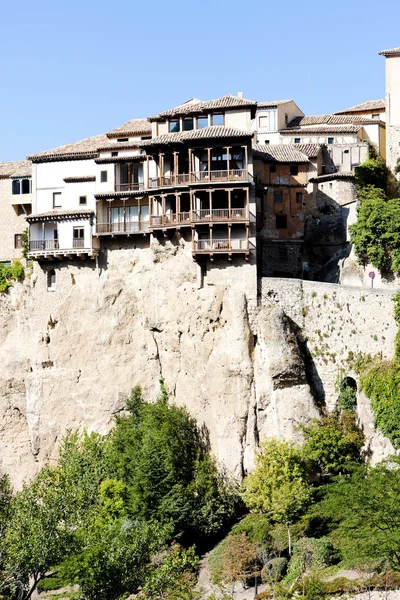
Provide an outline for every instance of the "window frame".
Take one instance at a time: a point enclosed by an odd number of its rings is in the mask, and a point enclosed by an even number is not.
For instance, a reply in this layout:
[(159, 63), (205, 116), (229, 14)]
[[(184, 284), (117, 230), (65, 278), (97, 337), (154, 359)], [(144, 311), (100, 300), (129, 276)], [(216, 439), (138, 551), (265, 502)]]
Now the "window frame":
[[(287, 229), (287, 215), (285, 214), (278, 214), (274, 216), (276, 217), (276, 221), (275, 219), (276, 229)], [(282, 220), (282, 224), (280, 225), (278, 225), (278, 221), (281, 220)], [(284, 221), (284, 226), (283, 224)]]
[(294, 138), (294, 144), (300, 144), (301, 142), (301, 138)]
[[(84, 196), (79, 196), (79, 206), (86, 206), (87, 204), (87, 197), (86, 195)], [(82, 199), (84, 199), (83, 203), (82, 200)]]
[(273, 195), (273, 201), (274, 205), (277, 204), (282, 204), (283, 202), (283, 194), (282, 190), (276, 190), (275, 188)]
[[(61, 201), (62, 196), (62, 192), (53, 192), (53, 208), (62, 208), (62, 199)], [(60, 203), (58, 205), (56, 202), (56, 198), (58, 198)]]
[[(195, 129), (195, 121), (194, 117), (187, 117), (182, 119), (182, 131), (191, 131)], [(187, 128), (185, 127), (185, 123), (190, 123), (191, 121), (191, 127)]]
[[(225, 113), (213, 113), (212, 116), (212, 126), (225, 126)], [(222, 123), (216, 123), (214, 122), (217, 117), (222, 117)]]
[(22, 233), (17, 233), (15, 234), (14, 235), (14, 249), (22, 249), (23, 246), (22, 241)]
[(302, 204), (303, 200), (303, 192), (299, 191), (296, 191), (295, 196), (296, 205), (297, 204)]
[(102, 170), (100, 173), (100, 183), (106, 183), (108, 180), (108, 171), (106, 170)]
[(327, 144), (329, 145), (333, 145), (334, 143), (334, 137), (328, 137), (327, 140)]
[[(168, 121), (169, 125), (169, 128), (168, 126), (169, 133), (177, 133), (181, 131), (181, 124), (180, 119), (172, 119)], [(179, 126), (178, 127), (177, 129), (172, 129), (171, 126), (174, 122), (175, 123)]]
[(290, 176), (298, 176), (299, 172), (299, 166), (297, 165), (289, 165), (289, 172)]
[[(198, 116), (196, 120), (196, 128), (199, 129), (203, 129), (207, 127), (209, 127), (210, 123), (209, 115), (205, 115), (207, 116)], [(206, 124), (202, 126), (199, 126), (199, 120), (203, 120), (206, 121)]]

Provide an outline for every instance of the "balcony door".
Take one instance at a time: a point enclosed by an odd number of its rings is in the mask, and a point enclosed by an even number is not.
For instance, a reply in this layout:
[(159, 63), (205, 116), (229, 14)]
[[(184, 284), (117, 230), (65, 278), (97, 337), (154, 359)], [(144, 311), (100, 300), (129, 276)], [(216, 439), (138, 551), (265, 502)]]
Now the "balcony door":
[(74, 227), (73, 230), (73, 247), (76, 248), (84, 248), (84, 228), (82, 227)]
[(116, 232), (121, 231), (123, 230), (124, 216), (124, 210), (122, 206), (120, 207), (112, 207), (111, 210), (111, 232)]

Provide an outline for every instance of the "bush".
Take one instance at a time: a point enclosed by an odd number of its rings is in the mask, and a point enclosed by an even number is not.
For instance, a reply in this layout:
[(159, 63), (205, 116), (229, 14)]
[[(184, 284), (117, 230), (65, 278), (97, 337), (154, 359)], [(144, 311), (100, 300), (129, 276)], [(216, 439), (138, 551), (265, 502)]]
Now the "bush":
[[(231, 528), (231, 533), (235, 534), (245, 532), (249, 540), (252, 542), (267, 544), (271, 543), (271, 538), (270, 534), (271, 526), (269, 520), (266, 515), (256, 514), (250, 514), (245, 517), (238, 523)], [(286, 528), (285, 531), (285, 536), (286, 535)]]
[(312, 568), (317, 569), (322, 569), (335, 563), (338, 559), (338, 553), (331, 542), (326, 536), (318, 539), (304, 537), (295, 542), (293, 549), (293, 553), (289, 565), (287, 577), (287, 581), (295, 581), (305, 571)]
[(13, 282), (20, 281), (24, 280), (24, 268), (20, 261), (16, 260), (9, 266), (0, 265), (0, 293), (6, 292), (13, 284)]
[(265, 584), (272, 581), (280, 581), (285, 574), (287, 567), (288, 562), (286, 558), (283, 557), (279, 558), (275, 558), (268, 561), (264, 566), (261, 572), (262, 579)]

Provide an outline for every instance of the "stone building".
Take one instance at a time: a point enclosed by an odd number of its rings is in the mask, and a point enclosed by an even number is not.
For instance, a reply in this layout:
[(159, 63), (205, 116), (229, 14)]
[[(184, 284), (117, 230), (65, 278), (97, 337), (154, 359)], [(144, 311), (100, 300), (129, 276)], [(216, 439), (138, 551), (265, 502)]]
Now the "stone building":
[(387, 135), (387, 164), (389, 168), (394, 169), (400, 156), (400, 47), (381, 51), (380, 55), (385, 57), (386, 61), (386, 113)]
[(16, 162), (10, 162), (0, 163), (0, 212), (1, 216), (0, 223), (0, 263), (8, 263), (15, 259), (21, 258), (22, 254), (22, 233), (27, 227), (26, 217), (31, 213), (32, 203), (32, 167), (30, 161), (20, 161)]

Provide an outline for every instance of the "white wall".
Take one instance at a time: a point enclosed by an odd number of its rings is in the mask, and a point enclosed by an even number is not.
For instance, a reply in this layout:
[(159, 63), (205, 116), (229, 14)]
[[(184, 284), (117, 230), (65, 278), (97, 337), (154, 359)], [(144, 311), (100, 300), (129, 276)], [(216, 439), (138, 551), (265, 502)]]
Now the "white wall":
[[(40, 213), (47, 212), (53, 210), (53, 193), (61, 192), (61, 209), (68, 210), (80, 208), (89, 208), (95, 211), (95, 200), (94, 195), (96, 186), (96, 182), (65, 183), (63, 178), (78, 176), (96, 176), (96, 165), (93, 160), (83, 160), (81, 161), (65, 161), (45, 163), (40, 163), (36, 165), (36, 177), (33, 179), (37, 189), (33, 191), (35, 197), (35, 212)], [(79, 196), (87, 196), (87, 206), (79, 206)]]

